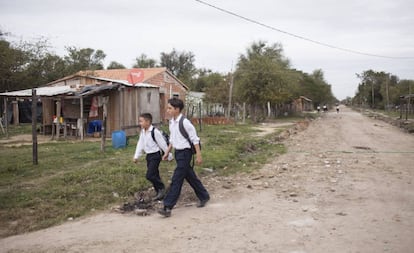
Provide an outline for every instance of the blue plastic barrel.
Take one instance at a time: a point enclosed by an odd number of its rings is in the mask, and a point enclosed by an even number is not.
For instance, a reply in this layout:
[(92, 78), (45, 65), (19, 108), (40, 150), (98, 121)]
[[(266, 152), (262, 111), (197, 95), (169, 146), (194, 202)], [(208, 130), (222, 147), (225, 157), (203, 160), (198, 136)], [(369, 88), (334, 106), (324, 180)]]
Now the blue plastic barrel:
[(117, 149), (120, 148), (125, 148), (126, 146), (126, 135), (124, 131), (120, 130), (118, 131), (116, 131), (112, 132), (112, 144), (113, 148)]

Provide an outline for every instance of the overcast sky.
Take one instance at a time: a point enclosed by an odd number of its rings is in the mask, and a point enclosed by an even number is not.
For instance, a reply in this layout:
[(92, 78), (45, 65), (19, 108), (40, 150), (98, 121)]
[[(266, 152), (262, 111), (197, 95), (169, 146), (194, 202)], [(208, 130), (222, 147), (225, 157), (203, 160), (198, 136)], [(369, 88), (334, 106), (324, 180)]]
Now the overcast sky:
[(128, 67), (132, 66), (136, 57), (143, 53), (154, 59), (159, 59), (160, 52), (169, 52), (174, 48), (180, 51), (192, 51), (195, 55), (197, 68), (207, 68), (224, 73), (231, 71), (240, 56), (253, 41), (263, 40), (272, 43), (282, 43), (284, 50), (284, 55), (290, 59), (292, 67), (310, 73), (317, 68), (324, 71), (326, 81), (331, 84), (334, 95), (339, 99), (354, 95), (359, 81), (355, 75), (369, 69), (392, 73), (402, 79), (414, 79), (414, 0), (349, 0), (345, 1), (323, 0), (283, 0), (228, 1), (204, 0), (211, 4), (284, 31), (334, 46), (371, 54), (396, 57), (413, 57), (409, 59), (392, 59), (354, 54), (326, 47), (257, 25), (224, 13), (193, 0), (145, 0), (70, 0), (0, 0), (0, 30), (14, 34), (13, 39), (33, 40), (42, 36), (48, 38), (55, 52), (61, 56), (65, 54), (64, 46), (88, 47), (103, 50), (107, 55), (105, 65), (112, 61), (117, 61)]

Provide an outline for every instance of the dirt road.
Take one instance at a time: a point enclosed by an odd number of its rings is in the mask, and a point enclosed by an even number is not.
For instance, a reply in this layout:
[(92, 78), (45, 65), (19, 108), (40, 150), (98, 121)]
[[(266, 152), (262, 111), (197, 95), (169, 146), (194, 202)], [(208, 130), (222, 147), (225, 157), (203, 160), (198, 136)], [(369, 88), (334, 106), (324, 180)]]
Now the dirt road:
[(380, 121), (372, 120), (343, 107), (340, 113), (328, 113), (313, 122), (307, 130), (298, 133), (287, 140), (288, 153), (275, 159), (261, 170), (249, 175), (240, 175), (230, 178), (211, 178), (205, 181), (212, 193), (212, 200), (205, 208), (199, 209), (194, 206), (181, 206), (173, 210), (173, 216), (167, 219), (154, 215), (143, 217), (106, 212), (33, 233), (0, 239), (0, 252), (275, 252), (298, 253), (323, 252), (414, 252), (414, 137)]

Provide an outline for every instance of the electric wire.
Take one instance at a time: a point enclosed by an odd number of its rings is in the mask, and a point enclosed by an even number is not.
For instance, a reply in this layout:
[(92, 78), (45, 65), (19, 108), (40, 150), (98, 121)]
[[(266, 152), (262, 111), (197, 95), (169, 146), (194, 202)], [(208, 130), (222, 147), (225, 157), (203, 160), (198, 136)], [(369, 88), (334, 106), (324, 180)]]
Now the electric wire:
[(414, 59), (414, 56), (404, 57), (392, 56), (388, 56), (376, 54), (368, 53), (355, 50), (341, 47), (322, 42), (315, 40), (299, 35), (279, 29), (277, 28), (263, 23), (241, 15), (231, 11), (222, 8), (211, 4), (207, 2), (199, 0), (195, 0), (195, 1), (220, 11), (236, 17), (269, 29), (275, 31), (303, 40), (316, 44), (338, 50), (347, 52), (366, 56), (383, 58), (394, 59)]

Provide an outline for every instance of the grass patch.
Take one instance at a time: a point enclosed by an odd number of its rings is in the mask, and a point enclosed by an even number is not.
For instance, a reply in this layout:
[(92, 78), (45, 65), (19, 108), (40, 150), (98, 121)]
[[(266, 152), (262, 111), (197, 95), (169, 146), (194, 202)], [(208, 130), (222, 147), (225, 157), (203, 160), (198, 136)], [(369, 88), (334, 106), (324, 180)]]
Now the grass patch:
[[(137, 164), (132, 163), (132, 158), (138, 137), (131, 137), (126, 149), (113, 149), (109, 140), (105, 153), (100, 153), (100, 142), (69, 142), (63, 141), (38, 145), (39, 156), (39, 162), (37, 166), (32, 165), (32, 146), (8, 147), (0, 146), (0, 228), (0, 237), (36, 230), (60, 223), (71, 217), (75, 218), (90, 213), (94, 210), (102, 210), (115, 203), (121, 203), (135, 192), (141, 190), (148, 189), (152, 185), (145, 179), (146, 165), (144, 158)], [(271, 158), (285, 152), (284, 146), (276, 141), (277, 132), (261, 137), (255, 137), (254, 125), (232, 125), (228, 126), (204, 126), (199, 134), (202, 141), (203, 165), (195, 168), (201, 176), (206, 172), (201, 168), (212, 168), (217, 175), (226, 175), (243, 171), (247, 172), (259, 168)], [(175, 167), (175, 162), (162, 162), (160, 167), (161, 175), (164, 182), (168, 182)]]
[[(21, 124), (17, 126), (13, 125), (9, 125), (8, 128), (8, 136), (14, 136), (24, 134), (31, 134), (32, 132), (32, 125), (30, 122), (29, 124), (25, 123), (26, 124)], [(6, 135), (4, 134), (0, 131), (0, 139), (6, 139)]]

